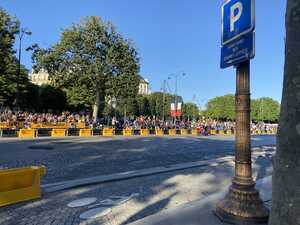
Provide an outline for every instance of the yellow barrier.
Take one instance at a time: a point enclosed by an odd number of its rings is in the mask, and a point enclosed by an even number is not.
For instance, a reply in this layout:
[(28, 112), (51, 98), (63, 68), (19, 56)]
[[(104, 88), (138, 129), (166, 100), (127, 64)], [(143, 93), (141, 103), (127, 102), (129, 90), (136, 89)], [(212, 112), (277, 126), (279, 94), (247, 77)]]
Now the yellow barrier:
[(92, 136), (92, 129), (80, 129), (79, 134), (80, 137), (88, 137)]
[(169, 129), (168, 132), (169, 136), (175, 136), (176, 134), (176, 129)]
[(224, 130), (219, 130), (219, 134), (222, 135), (226, 134), (225, 133)]
[(140, 131), (140, 135), (143, 136), (149, 136), (149, 130), (147, 129), (141, 129)]
[(51, 134), (52, 137), (65, 137), (66, 135), (66, 129), (52, 129)]
[(158, 136), (163, 136), (164, 134), (163, 130), (161, 129), (155, 129), (155, 135)]
[(226, 133), (226, 135), (232, 135), (232, 131), (231, 130), (227, 130)]
[(132, 129), (123, 129), (123, 136), (132, 136), (133, 134)]
[(20, 129), (18, 133), (18, 137), (21, 138), (34, 138), (35, 136), (35, 129)]
[(35, 199), (41, 197), (40, 182), (40, 177), (46, 174), (46, 169), (43, 165), (42, 167), (34, 167), (22, 168), (14, 169), (0, 170), (0, 180), (4, 182), (0, 182), (0, 206), (4, 206), (19, 202)]
[(212, 135), (216, 135), (216, 130), (212, 129), (211, 131), (210, 129), (210, 134)]
[(104, 128), (103, 131), (103, 136), (108, 137), (110, 137), (114, 135), (114, 130), (111, 128)]
[(188, 133), (187, 129), (181, 129), (180, 132), (181, 130), (181, 135), (187, 135)]
[(9, 123), (5, 122), (0, 122), (0, 129), (6, 129), (10, 128)]
[(76, 124), (76, 128), (79, 129), (85, 129), (86, 127), (85, 123), (83, 122), (79, 122)]
[(192, 134), (193, 136), (197, 136), (198, 134), (198, 133), (197, 129), (192, 129)]

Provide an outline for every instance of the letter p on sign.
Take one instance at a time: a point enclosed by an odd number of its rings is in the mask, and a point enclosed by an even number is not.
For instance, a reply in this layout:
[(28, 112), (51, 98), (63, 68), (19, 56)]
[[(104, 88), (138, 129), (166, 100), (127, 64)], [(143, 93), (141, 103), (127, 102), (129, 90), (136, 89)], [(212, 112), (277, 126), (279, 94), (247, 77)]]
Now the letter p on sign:
[[(239, 20), (242, 14), (243, 8), (243, 6), (241, 2), (239, 2), (235, 3), (232, 7), (231, 5), (230, 12), (230, 32), (233, 32), (234, 31), (234, 27), (235, 23)], [(237, 14), (236, 12), (237, 10)]]

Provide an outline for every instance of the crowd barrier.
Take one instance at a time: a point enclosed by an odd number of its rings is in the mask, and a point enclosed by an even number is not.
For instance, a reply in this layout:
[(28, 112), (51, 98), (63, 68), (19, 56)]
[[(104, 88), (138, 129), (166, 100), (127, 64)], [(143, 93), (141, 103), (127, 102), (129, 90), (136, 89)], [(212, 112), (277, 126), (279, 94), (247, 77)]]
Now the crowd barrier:
[(46, 174), (46, 168), (43, 166), (39, 167), (32, 167), (12, 169), (8, 169), (0, 170), (0, 180), (5, 182), (0, 182), (0, 207), (20, 202), (39, 198), (41, 197), (40, 182), (41, 177)]
[[(204, 132), (204, 133), (197, 129), (160, 129), (129, 129), (131, 128), (123, 129), (104, 128), (102, 129), (91, 129), (85, 128), (81, 129), (77, 128), (67, 128), (69, 129), (61, 128), (48, 128), (26, 129), (10, 129), (6, 128), (4, 129), (0, 129), (0, 137), (15, 137), (24, 138), (47, 137), (49, 136), (61, 138), (68, 136), (78, 136), (83, 137), (98, 136), (102, 136), (109, 137), (121, 135), (122, 136), (147, 136), (151, 135), (160, 136), (168, 135), (171, 136), (180, 135), (184, 136), (189, 135), (195, 136), (202, 135), (226, 135), (231, 136), (235, 134), (234, 130), (209, 130)], [(252, 131), (251, 135), (272, 135), (276, 134), (276, 130), (262, 131), (258, 130), (256, 131)]]

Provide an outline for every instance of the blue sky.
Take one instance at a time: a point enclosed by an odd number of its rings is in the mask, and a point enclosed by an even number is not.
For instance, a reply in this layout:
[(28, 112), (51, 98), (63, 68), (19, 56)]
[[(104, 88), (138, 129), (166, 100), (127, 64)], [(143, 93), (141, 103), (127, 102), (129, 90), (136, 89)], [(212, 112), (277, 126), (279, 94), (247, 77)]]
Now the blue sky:
[[(229, 68), (222, 71), (219, 67), (220, 56), (221, 16), (221, 0), (211, 0), (207, 1), (191, 0), (187, 1), (177, 0), (130, 0), (126, 1), (118, 0), (25, 0), (1, 0), (0, 6), (20, 19), (23, 27), (27, 27), (34, 33), (24, 41), (24, 48), (31, 44), (36, 43), (45, 48), (58, 41), (62, 30), (74, 23), (78, 23), (82, 17), (94, 15), (99, 16), (106, 20), (112, 21), (123, 35), (133, 40), (141, 56), (141, 75), (150, 80), (153, 92), (159, 90), (164, 80), (170, 74), (183, 71), (188, 75), (179, 79), (179, 93), (183, 96), (185, 101), (192, 101), (194, 94), (200, 104), (215, 96), (222, 95), (235, 92), (235, 68)], [(253, 98), (268, 96), (280, 101), (281, 97), (284, 59), (284, 38), (285, 34), (284, 21), (286, 0), (256, 0), (256, 57), (251, 63), (251, 92)], [(31, 68), (31, 59), (29, 53), (25, 53), (22, 62), (27, 68)], [(169, 80), (169, 85), (174, 91), (174, 80)]]

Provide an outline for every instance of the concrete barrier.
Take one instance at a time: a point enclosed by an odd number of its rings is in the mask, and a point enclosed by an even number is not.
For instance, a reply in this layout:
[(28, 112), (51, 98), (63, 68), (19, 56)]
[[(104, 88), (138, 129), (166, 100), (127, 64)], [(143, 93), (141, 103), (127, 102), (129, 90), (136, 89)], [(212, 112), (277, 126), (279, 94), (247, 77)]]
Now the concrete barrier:
[(66, 129), (52, 129), (51, 133), (51, 137), (65, 137), (66, 135)]
[(163, 136), (164, 134), (163, 130), (161, 129), (155, 129), (155, 135), (158, 136)]
[(35, 199), (41, 197), (40, 182), (41, 177), (46, 173), (46, 168), (43, 166), (39, 167), (35, 167), (21, 168), (14, 169), (0, 170), (0, 180), (5, 182), (0, 182), (0, 207), (8, 205), (19, 202)]
[(111, 128), (104, 128), (103, 131), (103, 136), (105, 137), (109, 137), (114, 136), (114, 130)]
[(80, 137), (89, 137), (93, 135), (92, 129), (80, 129), (79, 134)]
[(20, 129), (18, 133), (18, 137), (21, 138), (34, 138), (36, 133), (35, 129)]
[(123, 136), (132, 136), (133, 134), (133, 133), (132, 129), (123, 129)]
[(149, 136), (149, 130), (147, 129), (141, 129), (140, 131), (140, 135), (143, 136)]

